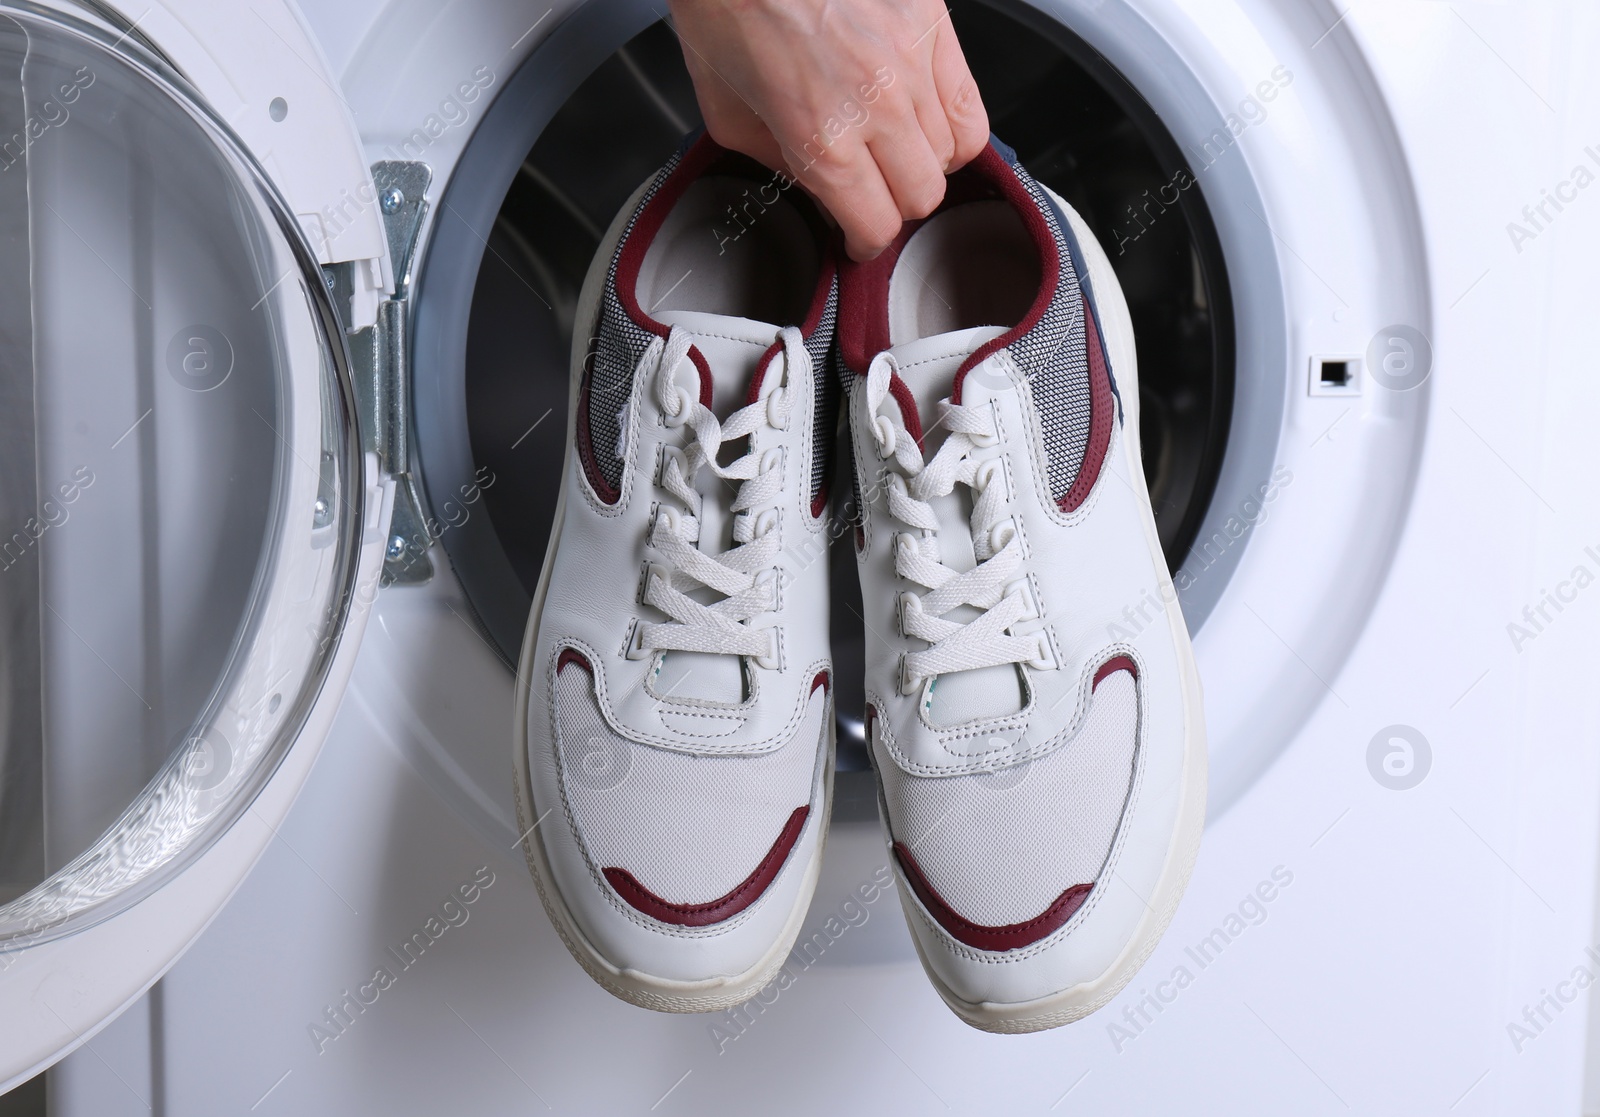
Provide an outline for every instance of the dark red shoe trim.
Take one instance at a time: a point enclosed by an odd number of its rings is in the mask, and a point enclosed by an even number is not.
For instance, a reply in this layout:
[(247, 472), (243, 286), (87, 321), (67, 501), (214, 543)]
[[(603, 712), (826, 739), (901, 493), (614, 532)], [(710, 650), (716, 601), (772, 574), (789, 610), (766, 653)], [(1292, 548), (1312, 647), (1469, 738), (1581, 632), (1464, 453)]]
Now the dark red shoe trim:
[[(642, 329), (665, 339), (671, 329), (653, 318), (640, 306), (637, 296), (638, 275), (649, 248), (669, 212), (695, 180), (708, 174), (727, 174), (762, 183), (770, 181), (770, 172), (752, 158), (725, 149), (704, 133), (688, 150), (633, 220), (619, 249), (612, 277), (618, 299), (629, 318)], [(802, 203), (796, 207), (816, 234), (822, 247), (819, 281), (801, 331), (809, 338), (820, 324), (837, 269), (833, 247), (834, 238), (813, 205)], [(595, 459), (589, 419), (589, 380), (593, 368), (586, 364), (579, 400), (577, 435), (579, 455), (592, 488), (604, 503), (615, 504), (621, 493), (606, 480)], [(713, 382), (707, 361), (697, 348), (691, 348), (688, 355), (700, 374), (700, 397), (702, 405), (712, 407)], [(759, 394), (759, 370), (750, 390), (752, 402)], [(826, 494), (814, 506), (813, 516), (820, 516)]]
[[(1046, 218), (1014, 170), (990, 144), (961, 171), (947, 179), (946, 196), (936, 213), (978, 199), (999, 198), (1013, 205), (1040, 254), (1041, 289), (1021, 322), (968, 355), (956, 373), (951, 400), (959, 405), (964, 377), (971, 368), (1037, 326), (1050, 304), (1060, 277), (1060, 254)], [(890, 280), (899, 255), (922, 221), (906, 222), (895, 240), (875, 259), (859, 263), (845, 259), (840, 267), (841, 285), (838, 334), (840, 354), (846, 366), (858, 375), (865, 375), (873, 356), (889, 347), (888, 302)], [(922, 427), (920, 417), (915, 428), (920, 447)], [(906, 399), (902, 399), (902, 412), (907, 410)]]
[(968, 371), (997, 351), (1015, 342), (1039, 323), (1054, 297), (1060, 277), (1060, 253), (1048, 222), (1032, 195), (1022, 183), (1014, 169), (990, 144), (961, 172), (961, 176), (981, 178), (998, 187), (1001, 197), (1010, 203), (1034, 241), (1040, 257), (1040, 291), (1023, 320), (1002, 335), (981, 346), (966, 358), (956, 373), (951, 398), (952, 404), (960, 404), (964, 379)]
[[(934, 215), (969, 202), (999, 198), (1011, 202), (1039, 247), (1041, 258), (1041, 292), (1022, 321), (1000, 338), (992, 341), (967, 358), (956, 377), (953, 401), (959, 403), (960, 383), (967, 369), (1032, 328), (1042, 317), (1054, 293), (1059, 275), (1059, 254), (1048, 223), (1009, 163), (990, 145), (963, 169), (946, 178), (946, 195)], [(840, 275), (839, 348), (844, 365), (859, 376), (865, 374), (873, 356), (890, 347), (888, 319), (888, 294), (891, 275), (904, 247), (923, 222), (919, 220), (904, 223), (899, 234), (883, 252), (870, 261), (856, 262), (841, 255)]]
[(622, 898), (638, 910), (662, 922), (682, 926), (703, 927), (724, 921), (743, 911), (758, 899), (774, 880), (803, 829), (810, 810), (807, 806), (797, 808), (791, 815), (774, 844), (752, 873), (729, 893), (715, 900), (698, 904), (680, 904), (667, 901), (646, 889), (627, 870), (611, 867), (601, 869), (605, 878)]
[[(835, 238), (824, 239), (824, 253), (817, 286), (805, 320), (800, 327), (803, 338), (809, 341), (815, 334), (826, 311), (828, 299), (834, 288), (834, 281), (837, 271)], [(746, 404), (754, 404), (759, 398), (765, 374), (770, 364), (782, 351), (783, 344), (781, 339), (774, 341), (759, 359), (746, 396)], [(820, 518), (827, 507), (832, 468), (830, 454), (825, 462), (823, 480), (811, 503), (812, 519)], [(811, 369), (813, 377), (825, 377), (831, 373), (825, 363), (823, 367)]]
[(1057, 503), (1063, 513), (1071, 513), (1086, 500), (1098, 478), (1106, 456), (1115, 419), (1115, 403), (1098, 326), (1085, 298), (1083, 308), (1085, 320), (1091, 395), (1091, 426), (1082, 462), (1070, 489)]
[(914, 221), (903, 225), (900, 232), (887, 248), (872, 260), (863, 262), (843, 258), (840, 267), (840, 299), (838, 315), (838, 342), (840, 355), (846, 367), (858, 375), (864, 376), (874, 356), (890, 347), (888, 316), (888, 294), (891, 275), (901, 252), (922, 222)]
[(820, 518), (827, 507), (830, 494), (828, 480), (825, 475), (824, 483), (815, 495), (810, 507), (812, 519)]
[(564, 648), (559, 655), (556, 666), (556, 675), (559, 676), (562, 670), (570, 664), (578, 666), (592, 677), (594, 673), (591, 664), (584, 655), (572, 648)]
[(1117, 656), (1105, 662), (1097, 671), (1093, 678), (1092, 685), (1092, 691), (1106, 678), (1119, 671), (1125, 671), (1129, 673), (1136, 679), (1138, 678), (1137, 666), (1129, 656)]
[(808, 340), (814, 336), (826, 311), (829, 296), (833, 291), (837, 270), (838, 237), (829, 235), (822, 238), (823, 252), (818, 282), (805, 320), (800, 326), (802, 336)]
[[(808, 341), (812, 338), (819, 326), (826, 310), (828, 298), (833, 289), (833, 282), (838, 270), (834, 238), (823, 239), (823, 252), (817, 285), (805, 320), (800, 326), (802, 337)], [(776, 340), (765, 352), (758, 363), (756, 374), (752, 377), (746, 400), (747, 405), (758, 400), (765, 372), (769, 362), (782, 350), (782, 340)], [(825, 368), (813, 369), (813, 375), (828, 375)]]
[(713, 406), (713, 383), (712, 374), (707, 360), (697, 346), (691, 346), (688, 351), (688, 357), (699, 373), (700, 381), (700, 404), (708, 409)]
[(684, 154), (677, 165), (636, 216), (626, 236), (616, 260), (614, 275), (617, 297), (631, 320), (641, 328), (662, 337), (668, 336), (669, 328), (649, 316), (640, 306), (637, 299), (637, 281), (643, 259), (667, 215), (691, 184), (724, 152), (707, 134), (701, 136)]
[(914, 397), (908, 386), (898, 374), (893, 374), (889, 387), (900, 408), (903, 424), (916, 442), (919, 450), (923, 450), (923, 427)]
[(990, 951), (1007, 951), (1025, 947), (1043, 939), (1063, 926), (1079, 908), (1094, 888), (1091, 883), (1073, 885), (1066, 890), (1040, 915), (1023, 922), (1000, 926), (988, 926), (972, 923), (955, 912), (937, 893), (928, 882), (911, 854), (902, 843), (895, 842), (892, 848), (901, 868), (918, 899), (940, 925), (958, 941), (973, 948)]
[[(645, 254), (670, 209), (687, 188), (723, 150), (706, 136), (702, 136), (684, 155), (678, 164), (639, 213), (625, 236), (616, 259), (613, 277), (618, 298), (628, 316), (641, 328), (664, 338), (670, 332), (666, 326), (650, 318), (639, 306), (636, 292), (639, 269)], [(581, 462), (591, 487), (603, 503), (615, 504), (620, 497), (620, 490), (605, 479), (594, 454), (589, 405), (593, 355), (592, 350), (586, 363), (578, 404), (577, 443)], [(702, 399), (706, 397), (711, 386), (702, 367)]]
[(814, 679), (809, 693), (814, 693), (819, 687), (827, 691), (830, 685), (829, 672), (825, 670), (818, 673)]
[[(837, 333), (840, 355), (846, 367), (863, 378), (873, 357), (890, 347), (888, 320), (888, 288), (895, 260), (921, 222), (911, 222), (904, 225), (893, 243), (873, 260), (859, 263), (846, 259), (841, 266)], [(891, 379), (890, 389), (900, 408), (904, 424), (921, 448), (923, 441), (923, 424), (911, 391), (899, 375)]]
[(759, 398), (760, 390), (766, 370), (772, 360), (776, 358), (782, 350), (782, 342), (780, 338), (774, 341), (763, 353), (757, 362), (755, 374), (751, 378), (745, 401), (746, 406), (755, 403)]

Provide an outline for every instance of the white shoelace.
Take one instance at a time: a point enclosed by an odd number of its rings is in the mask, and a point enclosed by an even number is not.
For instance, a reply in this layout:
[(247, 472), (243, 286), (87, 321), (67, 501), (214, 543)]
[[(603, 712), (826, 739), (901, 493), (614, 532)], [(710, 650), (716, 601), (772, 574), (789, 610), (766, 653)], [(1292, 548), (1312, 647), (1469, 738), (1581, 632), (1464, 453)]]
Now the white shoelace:
[[(905, 655), (901, 684), (904, 693), (915, 693), (924, 680), (947, 673), (1013, 663), (1046, 666), (1049, 653), (1042, 633), (1007, 635), (1007, 630), (1035, 611), (1018, 578), (1024, 555), (1014, 520), (1006, 515), (1006, 478), (999, 459), (974, 460), (972, 451), (994, 446), (998, 440), (991, 408), (960, 406), (942, 400), (940, 425), (949, 432), (932, 459), (926, 461), (914, 438), (876, 411), (888, 396), (898, 365), (888, 352), (873, 358), (867, 374), (866, 400), (880, 459), (893, 462), (900, 472), (889, 472), (887, 492), (890, 515), (917, 532), (899, 532), (894, 539), (895, 573), (930, 590), (925, 594), (902, 593), (899, 612), (903, 635), (929, 642), (930, 648)], [(958, 572), (940, 561), (939, 522), (930, 501), (950, 494), (959, 482), (975, 494), (969, 527), (976, 566)], [(985, 610), (981, 615), (965, 623), (947, 619), (945, 615), (963, 605)]]
[[(799, 363), (811, 361), (799, 330), (788, 326), (779, 332), (784, 357), (767, 371), (767, 377), (783, 376), (762, 398), (735, 411), (724, 424), (692, 393), (676, 383), (675, 375), (693, 343), (693, 335), (675, 325), (665, 341), (657, 337), (640, 361), (640, 371), (654, 365), (653, 402), (660, 407), (667, 427), (687, 426), (693, 434), (687, 448), (664, 447), (659, 485), (683, 507), (659, 506), (649, 540), (664, 561), (651, 564), (643, 600), (672, 619), (661, 623), (640, 623), (635, 631), (634, 652), (689, 651), (753, 657), (761, 666), (777, 667), (777, 629), (752, 626), (748, 622), (776, 608), (778, 601), (777, 558), (781, 546), (779, 504), (784, 490), (785, 455), (783, 449), (752, 450), (725, 467), (717, 462), (721, 448), (762, 428), (787, 429), (792, 405), (789, 388)], [(703, 497), (693, 482), (702, 467), (726, 481), (740, 482), (731, 505), (733, 547), (718, 555), (700, 550)], [(709, 606), (689, 595), (704, 586), (724, 596)]]

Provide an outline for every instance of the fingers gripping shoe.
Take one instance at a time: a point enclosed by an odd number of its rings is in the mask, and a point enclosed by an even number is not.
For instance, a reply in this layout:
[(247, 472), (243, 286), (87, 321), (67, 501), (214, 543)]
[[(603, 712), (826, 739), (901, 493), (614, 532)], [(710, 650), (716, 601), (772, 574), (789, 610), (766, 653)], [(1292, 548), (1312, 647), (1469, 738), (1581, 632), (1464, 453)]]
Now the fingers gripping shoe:
[(1200, 694), (1189, 641), (1163, 559), (1140, 465), (1134, 349), (1127, 308), (1104, 253), (1077, 215), (994, 144), (950, 181), (944, 207), (870, 264), (844, 266), (838, 343), (844, 361), (860, 522), (857, 538), (866, 625), (895, 651), (869, 660), (866, 682), (870, 742), (903, 905), (924, 966), (944, 999), (967, 1023), (999, 1033), (1064, 1025), (1100, 1007), (1131, 979), (1166, 928), (1191, 871), (1203, 822), (1206, 769)]
[(830, 803), (833, 751), (826, 562), (807, 560), (823, 552), (828, 457), (838, 383), (825, 366), (838, 301), (835, 268), (825, 228), (801, 192), (780, 191), (769, 172), (703, 138), (678, 155), (627, 204), (603, 242), (580, 299), (574, 345), (571, 434), (555, 527), (530, 618), (519, 669), (515, 788), (526, 856), (548, 913), (577, 961), (621, 999), (664, 1011), (712, 1011), (745, 1001), (772, 977), (794, 941), (814, 888)]

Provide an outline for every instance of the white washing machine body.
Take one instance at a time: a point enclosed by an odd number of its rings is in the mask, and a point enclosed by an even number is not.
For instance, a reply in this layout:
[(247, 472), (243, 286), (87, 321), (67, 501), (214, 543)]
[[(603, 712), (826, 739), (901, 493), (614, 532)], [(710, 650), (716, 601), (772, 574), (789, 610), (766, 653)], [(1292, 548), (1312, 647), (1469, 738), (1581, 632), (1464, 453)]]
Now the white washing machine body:
[(362, 444), (348, 355), (324, 267), (350, 275), (347, 309), (370, 319), (390, 284), (384, 227), (376, 209), (330, 235), (316, 217), (341, 187), (372, 186), (356, 130), (298, 11), (290, 4), (258, 4), (251, 30), (201, 4), (156, 0), (131, 22), (95, 5), (0, 5), (4, 49), (5, 403), (6, 519), (4, 613), (4, 904), (0, 906), (0, 1087), (10, 1088), (77, 1048), (150, 987), (214, 917), (270, 842), (306, 778), (341, 701), (383, 562), (393, 483)]
[[(1580, 1112), (1590, 987), (1600, 973), (1593, 899), (1600, 824), (1597, 701), (1586, 676), (1599, 630), (1600, 525), (1589, 497), (1600, 389), (1585, 371), (1587, 310), (1600, 292), (1586, 248), (1600, 229), (1600, 88), (1586, 63), (1600, 44), (1600, 15), (1555, 4), (1518, 7), (1299, 4), (1257, 0), (1040, 0), (1022, 16), (1070, 27), (1141, 95), (1192, 163), (1227, 264), (1236, 348), (1231, 427), (1213, 498), (1179, 575), (1206, 690), (1215, 796), (1196, 876), (1166, 938), (1129, 990), (1089, 1020), (1046, 1034), (1006, 1038), (972, 1032), (944, 1010), (922, 975), (893, 895), (868, 783), (846, 778), (813, 911), (787, 974), (744, 1009), (709, 1017), (651, 1015), (612, 999), (580, 973), (546, 921), (520, 859), (508, 784), (512, 677), (445, 544), (486, 512), (456, 466), (424, 457), (432, 578), (382, 590), (322, 759), (253, 875), (154, 993), (53, 1074), (61, 1113), (406, 1112), (439, 1108), (699, 1112), (737, 1100), (768, 1111), (941, 1112), (1196, 1110), (1203, 1112)], [(603, 59), (656, 17), (647, 4), (303, 3), (352, 112), (369, 161), (426, 162), (433, 182), (410, 287), (415, 319), (467, 314), (471, 302), (441, 245), (491, 241), (496, 206), (544, 122)], [(459, 379), (424, 380), (419, 365), (463, 358), (417, 346), (415, 421), (465, 424)]]

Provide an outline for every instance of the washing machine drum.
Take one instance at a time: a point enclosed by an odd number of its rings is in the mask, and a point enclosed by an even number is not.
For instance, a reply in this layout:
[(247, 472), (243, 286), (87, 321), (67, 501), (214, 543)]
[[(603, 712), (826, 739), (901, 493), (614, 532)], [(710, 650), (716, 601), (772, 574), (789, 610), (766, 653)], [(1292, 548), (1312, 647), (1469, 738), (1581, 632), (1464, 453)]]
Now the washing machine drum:
[[(536, 57), (512, 80), (470, 141), (444, 195), (443, 211), (460, 217), (437, 227), (422, 278), (416, 413), (423, 473), (436, 508), (454, 504), (440, 538), (484, 628), (508, 664), (514, 662), (545, 553), (565, 449), (571, 337), (578, 292), (602, 232), (637, 185), (656, 170), (700, 119), (678, 42), (667, 25), (658, 22), (636, 35), (571, 90), (552, 89)], [(1082, 40), (1058, 23), (1016, 10), (967, 5), (951, 13), (1000, 138), (1015, 147), (1027, 168), (1080, 211), (1108, 249), (1130, 305), (1139, 351), (1142, 436), (1146, 468), (1163, 547), (1174, 571), (1193, 543), (1218, 479), (1232, 406), (1233, 315), (1222, 252), (1201, 192), (1185, 191), (1159, 222), (1137, 222), (1141, 206), (1188, 170), (1183, 154), (1152, 109)], [(833, 622), (843, 769), (860, 766), (863, 646), (856, 574), (845, 531), (835, 533)], [(483, 492), (486, 517), (459, 506), (458, 493)], [(606, 136), (606, 158), (594, 158), (594, 136)], [(506, 186), (507, 149), (517, 149)]]
[(140, 907), (227, 834), (280, 766), (324, 683), (355, 575), (363, 473), (344, 388), (334, 374), (344, 358), (319, 271), (293, 218), (248, 154), (173, 71), (117, 29), (0, 4), (0, 1086), (92, 1031), (160, 972), (237, 884), (250, 859), (169, 892), (163, 905)]

